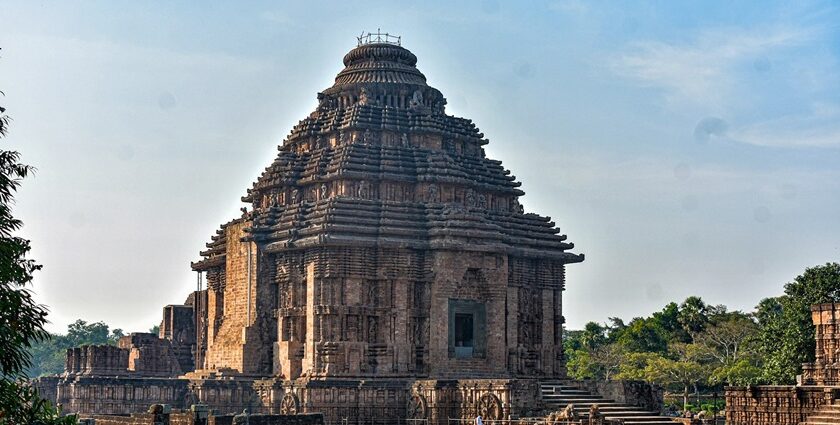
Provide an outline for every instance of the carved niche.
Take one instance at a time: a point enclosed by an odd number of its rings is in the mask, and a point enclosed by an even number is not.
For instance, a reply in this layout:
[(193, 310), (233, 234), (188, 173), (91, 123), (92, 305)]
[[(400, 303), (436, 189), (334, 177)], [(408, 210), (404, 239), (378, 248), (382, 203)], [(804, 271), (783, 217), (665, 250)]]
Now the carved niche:
[(427, 404), (426, 399), (421, 394), (413, 393), (409, 399), (407, 408), (406, 412), (409, 419), (426, 419), (428, 415)]
[(519, 288), (518, 310), (519, 314), (519, 334), (518, 338), (521, 345), (531, 348), (536, 346), (542, 343), (542, 328), (541, 328), (543, 316), (542, 309), (543, 304), (540, 290), (536, 288)]

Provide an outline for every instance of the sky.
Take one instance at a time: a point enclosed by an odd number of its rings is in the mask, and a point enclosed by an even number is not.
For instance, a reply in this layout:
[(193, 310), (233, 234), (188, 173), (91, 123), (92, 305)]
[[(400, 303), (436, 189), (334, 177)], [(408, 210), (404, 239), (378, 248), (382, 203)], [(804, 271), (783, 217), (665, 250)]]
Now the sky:
[(62, 332), (74, 320), (101, 321), (127, 331), (145, 331), (160, 321), (162, 305), (182, 303), (197, 281), (189, 266), (221, 223), (239, 215), (240, 197), (272, 159), (291, 127), (316, 108), (316, 93), (332, 85), (344, 54), (355, 46), (357, 34), (378, 29), (402, 36), (403, 45), (418, 56), (418, 67), (448, 99), (447, 113), (472, 119), (491, 142), (485, 149), (523, 183), (525, 211), (550, 216), (587, 259), (568, 267), (564, 307), (568, 328), (581, 328), (586, 322), (646, 315), (695, 294), (710, 303), (750, 312), (762, 298), (781, 295), (784, 284), (811, 266), (840, 260), (840, 4), (833, 2), (586, 2), (582, 1), (268, 2), (49, 2), (0, 0), (0, 100), (13, 120), (2, 148), (19, 150), (39, 171), (24, 182), (14, 208), (33, 247), (31, 256), (44, 266), (32, 284), (38, 300), (50, 307), (50, 331)]

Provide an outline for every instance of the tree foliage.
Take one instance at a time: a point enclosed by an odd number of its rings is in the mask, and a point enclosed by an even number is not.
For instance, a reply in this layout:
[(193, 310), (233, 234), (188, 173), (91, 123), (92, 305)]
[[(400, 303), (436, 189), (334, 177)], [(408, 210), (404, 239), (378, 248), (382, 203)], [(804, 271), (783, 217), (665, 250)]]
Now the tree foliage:
[[(50, 404), (39, 397), (32, 387), (28, 386), (26, 371), (32, 364), (32, 344), (50, 337), (44, 328), (47, 321), (47, 308), (35, 302), (28, 287), (33, 278), (33, 273), (42, 267), (27, 257), (31, 248), (29, 241), (16, 235), (23, 223), (12, 215), (14, 197), (22, 181), (33, 171), (31, 167), (20, 162), (20, 155), (17, 151), (0, 150), (0, 424), (46, 424), (75, 422), (72, 417), (62, 418)], [(0, 105), (0, 138), (6, 136), (11, 119), (5, 114), (5, 109)]]
[(796, 375), (800, 373), (802, 363), (815, 361), (815, 328), (812, 322), (810, 308), (815, 304), (840, 301), (840, 263), (828, 263), (824, 265), (807, 268), (804, 273), (785, 285), (785, 294), (777, 298), (762, 300), (757, 309), (756, 315), (761, 325), (759, 354), (764, 360), (763, 381), (774, 384), (791, 384), (795, 382)]

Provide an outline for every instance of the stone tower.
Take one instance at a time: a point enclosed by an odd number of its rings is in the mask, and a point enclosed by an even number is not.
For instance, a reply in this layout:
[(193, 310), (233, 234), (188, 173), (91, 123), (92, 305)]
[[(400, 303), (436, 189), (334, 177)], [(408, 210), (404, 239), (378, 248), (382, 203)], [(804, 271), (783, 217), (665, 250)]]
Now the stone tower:
[(416, 67), (417, 57), (400, 45), (380, 40), (363, 40), (344, 57), (344, 69), (336, 76), (334, 85), (318, 94), (318, 108), (296, 125), (280, 147), (277, 157), (247, 192), (242, 217), (222, 225), (192, 269), (206, 274), (207, 289), (196, 296), (197, 336), (195, 359), (196, 369), (291, 382), (338, 379), (474, 379), (564, 377), (562, 296), (565, 264), (583, 261), (549, 218), (524, 212), (518, 198), (524, 194), (510, 172), (485, 155), (486, 138), (470, 120), (445, 114), (446, 100)]
[(445, 115), (445, 99), (415, 66), (418, 58), (407, 49), (388, 43), (361, 44), (344, 57), (345, 68), (337, 75), (334, 85), (318, 95), (319, 107), (293, 129), (274, 160), (242, 199), (252, 207), (243, 217), (224, 225), (193, 269), (208, 272), (208, 313), (204, 369), (227, 368), (247, 374), (274, 375), (292, 379), (302, 376), (434, 376), (499, 374), (553, 376), (563, 374), (561, 342), (561, 302), (565, 264), (581, 261), (584, 257), (566, 252), (573, 247), (548, 218), (522, 212), (519, 184), (499, 162), (486, 157), (482, 146), (489, 143), (470, 120)]

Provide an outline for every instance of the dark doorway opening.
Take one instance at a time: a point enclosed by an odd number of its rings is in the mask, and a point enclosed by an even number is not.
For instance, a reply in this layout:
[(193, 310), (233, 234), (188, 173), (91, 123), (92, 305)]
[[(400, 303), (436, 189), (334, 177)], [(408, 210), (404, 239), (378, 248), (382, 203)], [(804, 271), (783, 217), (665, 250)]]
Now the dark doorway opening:
[(473, 357), (474, 339), (474, 318), (473, 314), (455, 313), (455, 354), (456, 358), (466, 358)]

